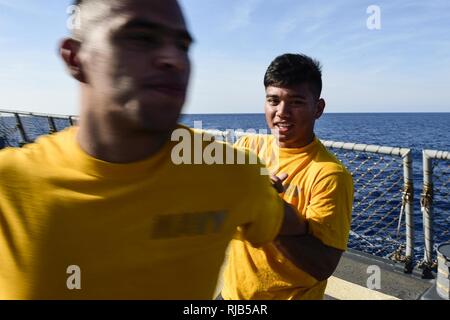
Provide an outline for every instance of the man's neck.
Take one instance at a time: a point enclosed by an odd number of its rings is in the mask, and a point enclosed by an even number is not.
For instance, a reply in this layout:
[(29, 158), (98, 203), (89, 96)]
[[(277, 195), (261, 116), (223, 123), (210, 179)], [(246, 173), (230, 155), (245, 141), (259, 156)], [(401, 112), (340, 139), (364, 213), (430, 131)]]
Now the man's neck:
[(150, 132), (131, 130), (122, 123), (113, 122), (108, 119), (105, 119), (94, 114), (84, 111), (80, 117), (78, 134), (76, 138), (81, 148), (88, 154), (97, 159), (112, 163), (131, 163), (147, 159), (158, 152), (169, 139), (169, 135), (155, 134), (150, 133)]
[(286, 142), (288, 143), (280, 142), (279, 141), (279, 146), (282, 148), (302, 148), (307, 146), (313, 142), (315, 138), (315, 134), (313, 133), (312, 133), (308, 135), (306, 139), (302, 139), (302, 140), (292, 143)]

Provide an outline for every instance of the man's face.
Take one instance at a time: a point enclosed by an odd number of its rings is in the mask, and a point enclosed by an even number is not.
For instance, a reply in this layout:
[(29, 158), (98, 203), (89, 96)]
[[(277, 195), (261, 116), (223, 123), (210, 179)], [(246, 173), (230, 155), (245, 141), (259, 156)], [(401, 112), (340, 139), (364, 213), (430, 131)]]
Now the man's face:
[[(89, 105), (107, 105), (106, 110), (97, 110), (126, 123), (130, 124), (133, 129), (155, 132), (167, 132), (175, 127), (185, 100), (190, 71), (188, 51), (192, 40), (188, 32), (181, 10), (175, 0), (153, 0), (147, 1), (137, 0), (119, 1), (111, 0), (105, 19), (97, 23), (93, 23), (89, 31), (85, 32), (80, 53), (81, 67), (85, 75), (89, 93), (88, 97), (94, 102)], [(105, 10), (100, 3), (98, 10)]]
[(314, 125), (316, 120), (322, 115), (325, 104), (322, 99), (317, 99), (306, 82), (301, 84), (284, 87), (267, 86), (266, 91), (265, 113), (267, 123), (272, 132), (277, 131), (279, 136), (280, 147), (285, 148), (293, 148), (302, 147), (308, 144), (312, 141), (314, 134)]

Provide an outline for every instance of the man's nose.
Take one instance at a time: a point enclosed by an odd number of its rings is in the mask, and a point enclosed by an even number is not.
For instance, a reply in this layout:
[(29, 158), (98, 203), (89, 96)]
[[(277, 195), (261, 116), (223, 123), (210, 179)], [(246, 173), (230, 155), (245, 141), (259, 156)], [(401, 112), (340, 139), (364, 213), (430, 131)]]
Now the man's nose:
[(289, 116), (289, 109), (287, 105), (284, 101), (281, 101), (278, 105), (276, 113), (277, 116), (281, 118), (284, 118)]
[(189, 67), (189, 59), (187, 53), (181, 50), (173, 45), (168, 45), (161, 49), (157, 56), (155, 60), (155, 64), (158, 68), (162, 69), (178, 71), (186, 71)]

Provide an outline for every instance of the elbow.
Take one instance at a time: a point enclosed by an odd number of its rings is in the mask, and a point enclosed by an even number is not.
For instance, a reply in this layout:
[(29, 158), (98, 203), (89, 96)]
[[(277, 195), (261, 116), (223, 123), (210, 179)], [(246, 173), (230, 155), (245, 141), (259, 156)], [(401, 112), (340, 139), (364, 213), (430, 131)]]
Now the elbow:
[(324, 263), (323, 259), (320, 259), (320, 263), (314, 259), (308, 259), (304, 257), (295, 255), (283, 242), (284, 238), (278, 237), (274, 243), (279, 251), (293, 264), (299, 269), (307, 273), (314, 278), (319, 281), (323, 281), (329, 278), (334, 272), (335, 268), (331, 268), (328, 263)]
[(311, 274), (316, 280), (320, 281), (324, 281), (331, 277), (334, 272), (334, 270), (316, 270), (318, 271), (314, 273), (316, 274)]
[(319, 266), (315, 265), (316, 266), (311, 266), (308, 268), (300, 268), (304, 271), (307, 272), (307, 273), (318, 281), (324, 281), (326, 280), (334, 274), (335, 268), (332, 268), (328, 266), (324, 265)]
[(298, 268), (307, 273), (319, 281), (325, 281), (333, 274), (337, 267), (341, 257), (342, 251), (324, 245), (313, 237), (307, 236), (296, 237), (282, 236), (278, 236), (274, 243), (278, 250)]
[(338, 265), (340, 259), (338, 258), (336, 259), (332, 259), (332, 261), (328, 261), (328, 262), (323, 264), (318, 268), (314, 271), (314, 274), (310, 274), (319, 281), (324, 281), (331, 277), (335, 271)]

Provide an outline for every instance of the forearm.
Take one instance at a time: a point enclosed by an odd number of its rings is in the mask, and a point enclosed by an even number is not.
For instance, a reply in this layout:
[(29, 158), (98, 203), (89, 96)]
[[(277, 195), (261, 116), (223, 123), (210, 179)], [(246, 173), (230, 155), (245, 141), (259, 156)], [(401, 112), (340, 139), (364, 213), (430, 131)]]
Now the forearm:
[(295, 265), (300, 269), (306, 272), (315, 278), (320, 281), (327, 279), (334, 271), (340, 259), (342, 251), (326, 246), (318, 239), (311, 235), (293, 236), (279, 235), (274, 242), (278, 249)]
[(342, 251), (325, 245), (318, 239), (313, 236), (308, 234), (308, 223), (299, 212), (284, 200), (284, 217), (282, 225), (278, 235), (274, 242), (278, 249), (295, 265), (300, 269), (306, 272), (315, 278), (320, 281), (327, 279), (334, 271), (340, 259)]
[(284, 204), (284, 217), (282, 225), (279, 232), (279, 236), (292, 236), (305, 235), (307, 232), (307, 222), (299, 215), (297, 210), (289, 204), (283, 200)]

